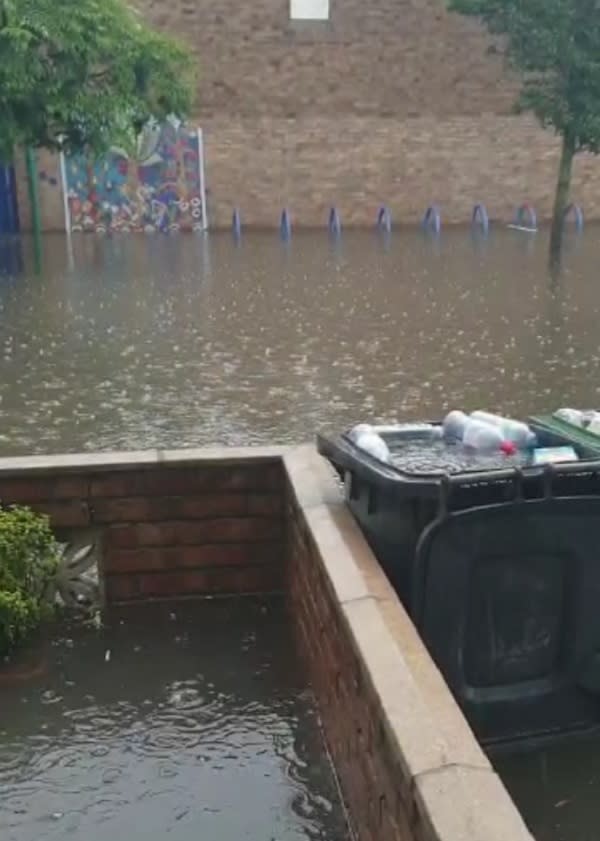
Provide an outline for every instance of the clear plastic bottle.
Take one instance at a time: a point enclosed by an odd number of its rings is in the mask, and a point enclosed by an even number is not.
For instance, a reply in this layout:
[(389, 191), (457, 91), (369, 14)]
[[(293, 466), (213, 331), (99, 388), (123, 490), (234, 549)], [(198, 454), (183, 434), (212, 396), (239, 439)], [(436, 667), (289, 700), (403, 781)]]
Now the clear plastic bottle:
[(580, 410), (569, 408), (561, 408), (554, 413), (554, 417), (560, 420), (582, 429), (584, 425), (584, 413)]
[(448, 413), (442, 423), (443, 435), (446, 440), (455, 440), (462, 441), (464, 436), (464, 431), (469, 419), (467, 415), (463, 411), (457, 410), (453, 410)]
[(374, 433), (373, 427), (371, 425), (362, 423), (355, 426), (349, 431), (349, 436), (352, 441), (356, 443), (359, 437), (364, 434)]
[(376, 459), (385, 463), (389, 462), (390, 458), (390, 452), (384, 440), (373, 431), (364, 431), (359, 433), (355, 440), (356, 446)]
[(500, 428), (480, 419), (469, 417), (465, 426), (463, 437), (463, 443), (466, 448), (480, 452), (487, 452), (500, 451), (506, 440)]
[(476, 411), (472, 413), (471, 418), (485, 422), (499, 429), (504, 439), (510, 441), (515, 444), (518, 448), (523, 449), (533, 448), (536, 444), (536, 437), (527, 424), (520, 421), (486, 412), (484, 411)]
[(595, 435), (600, 435), (600, 412), (595, 412), (589, 417), (589, 421), (586, 427), (587, 431)]

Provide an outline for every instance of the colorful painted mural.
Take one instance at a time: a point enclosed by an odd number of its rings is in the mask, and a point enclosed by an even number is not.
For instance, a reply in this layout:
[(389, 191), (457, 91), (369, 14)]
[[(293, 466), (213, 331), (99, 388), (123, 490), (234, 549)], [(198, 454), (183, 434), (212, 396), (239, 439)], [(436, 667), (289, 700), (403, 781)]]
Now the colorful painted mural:
[(81, 155), (65, 157), (63, 165), (64, 188), (67, 199), (67, 223), (71, 231), (120, 232), (145, 231), (202, 230), (206, 229), (202, 152), (202, 136), (200, 131), (190, 129), (175, 121), (168, 121), (161, 125), (149, 125), (139, 137), (136, 154), (128, 154), (125, 150), (114, 147), (104, 159), (93, 161)]

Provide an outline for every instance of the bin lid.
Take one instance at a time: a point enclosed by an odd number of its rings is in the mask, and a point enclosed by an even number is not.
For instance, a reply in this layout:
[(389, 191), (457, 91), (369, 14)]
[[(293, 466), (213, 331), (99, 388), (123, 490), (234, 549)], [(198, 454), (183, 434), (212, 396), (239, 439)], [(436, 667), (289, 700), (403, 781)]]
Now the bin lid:
[(582, 428), (577, 427), (558, 418), (553, 415), (538, 415), (528, 418), (528, 422), (535, 432), (536, 429), (564, 438), (577, 444), (586, 450), (586, 455), (592, 458), (596, 458), (600, 456), (600, 436), (593, 434)]

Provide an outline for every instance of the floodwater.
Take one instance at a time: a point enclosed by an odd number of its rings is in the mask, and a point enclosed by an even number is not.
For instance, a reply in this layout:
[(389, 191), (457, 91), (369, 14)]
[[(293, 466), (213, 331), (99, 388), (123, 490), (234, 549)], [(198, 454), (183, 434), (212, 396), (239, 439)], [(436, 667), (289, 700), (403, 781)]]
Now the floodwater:
[[(273, 232), (247, 234), (238, 247), (227, 234), (161, 237), (46, 237), (40, 273), (33, 271), (30, 244), (25, 243), (24, 272), (14, 271), (14, 259), (0, 280), (0, 454), (153, 447), (295, 443), (363, 421), (436, 419), (451, 407), (486, 408), (521, 416), (565, 405), (595, 407), (600, 403), (600, 229), (590, 225), (581, 237), (568, 236), (562, 274), (548, 274), (546, 232), (533, 236), (496, 227), (485, 242), (464, 229), (444, 230), (439, 241), (402, 230), (385, 239), (371, 232), (346, 232), (333, 244), (325, 232), (295, 233), (287, 245)], [(331, 782), (321, 763), (307, 762), (310, 702), (292, 694), (270, 697), (284, 686), (278, 667), (254, 680), (257, 653), (235, 660), (230, 636), (209, 629), (194, 651), (172, 639), (153, 639), (153, 658), (131, 650), (105, 663), (103, 645), (92, 635), (84, 639), (90, 658), (75, 657), (64, 641), (52, 649), (60, 666), (51, 679), (19, 690), (28, 703), (2, 704), (0, 723), (10, 750), (0, 749), (0, 784), (10, 780), (10, 796), (0, 799), (0, 836), (7, 841), (66, 837), (73, 831), (89, 838), (122, 837), (140, 818), (139, 801), (149, 804), (143, 822), (145, 837), (171, 837), (191, 838), (191, 823), (206, 830), (193, 837), (271, 839), (264, 831), (278, 815), (284, 822), (273, 838), (296, 838), (310, 824), (319, 839), (332, 801)], [(501, 774), (539, 841), (597, 841), (600, 822), (600, 743), (588, 740), (498, 761)], [(214, 709), (225, 728), (221, 745), (205, 715)], [(203, 731), (215, 738), (213, 755), (200, 748)], [(226, 669), (209, 657), (227, 644)], [(213, 832), (218, 815), (233, 823)], [(270, 777), (255, 772), (260, 755)], [(15, 255), (0, 248), (0, 264)], [(240, 797), (243, 809), (227, 810)]]
[(121, 841), (128, 838), (150, 841), (206, 839), (210, 841), (346, 841), (347, 830), (330, 763), (323, 749), (313, 699), (295, 656), (282, 603), (241, 599), (208, 601), (193, 605), (155, 606), (113, 615), (105, 629), (65, 628), (30, 657), (31, 678), (12, 681), (0, 671), (0, 838), (4, 841), (64, 841), (70, 837), (90, 841)]
[(552, 746), (495, 758), (494, 764), (537, 841), (597, 841), (600, 835), (600, 735), (589, 737), (571, 737)]
[(227, 234), (100, 238), (93, 235), (74, 237), (71, 248), (63, 236), (45, 237), (41, 273), (35, 275), (28, 242), (23, 275), (0, 277), (0, 454), (98, 449), (296, 442), (312, 439), (317, 429), (334, 430), (361, 420), (437, 418), (449, 407), (489, 407), (520, 415), (565, 404), (596, 406), (599, 398), (600, 230), (589, 226), (581, 237), (568, 239), (563, 276), (552, 281), (547, 271), (547, 238), (498, 228), (487, 241), (475, 240), (467, 229), (445, 230), (438, 242), (413, 231), (396, 231), (387, 240), (370, 231), (345, 233), (333, 244), (325, 231), (294, 234), (291, 244), (281, 244), (275, 232), (247, 234), (238, 248)]

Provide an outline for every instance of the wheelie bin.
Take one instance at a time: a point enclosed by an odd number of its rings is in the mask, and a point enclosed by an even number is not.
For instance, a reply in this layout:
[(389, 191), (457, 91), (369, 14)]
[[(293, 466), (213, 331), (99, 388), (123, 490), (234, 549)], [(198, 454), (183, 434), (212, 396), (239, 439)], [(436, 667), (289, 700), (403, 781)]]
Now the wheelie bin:
[[(318, 436), (318, 451), (332, 463), (344, 481), (346, 500), (374, 552), (480, 740), (487, 744), (548, 736), (600, 724), (600, 555), (597, 547), (600, 534), (600, 454), (584, 444), (572, 442), (579, 461), (539, 466), (520, 464), (483, 470), (474, 468), (454, 472), (426, 465), (423, 469), (382, 462), (360, 449), (348, 432), (337, 436)], [(556, 430), (537, 429), (543, 447), (567, 442)], [(384, 434), (389, 448), (411, 436), (400, 429)]]

